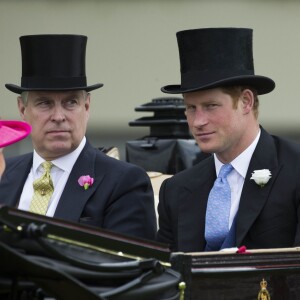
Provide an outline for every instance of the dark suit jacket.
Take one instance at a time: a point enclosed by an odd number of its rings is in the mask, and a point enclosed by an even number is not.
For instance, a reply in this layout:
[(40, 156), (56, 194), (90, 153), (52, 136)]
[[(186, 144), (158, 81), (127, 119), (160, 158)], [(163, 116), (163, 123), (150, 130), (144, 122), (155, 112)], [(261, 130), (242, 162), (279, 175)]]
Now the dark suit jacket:
[[(236, 218), (236, 247), (244, 245), (248, 248), (256, 249), (300, 246), (300, 145), (275, 136), (271, 136), (261, 128), (261, 136), (251, 159), (245, 180), (240, 200), (240, 204)], [(216, 177), (213, 155), (191, 168), (181, 172), (163, 182), (160, 190), (158, 211), (159, 215), (159, 229), (157, 239), (162, 242), (169, 243), (172, 251), (194, 252), (203, 251), (206, 243), (204, 238), (205, 216), (208, 196)], [(272, 177), (266, 185), (262, 188), (250, 179), (253, 170), (267, 169), (271, 171)]]
[[(145, 171), (135, 165), (120, 161), (103, 154), (100, 150), (94, 148), (87, 142), (83, 150), (75, 163), (59, 202), (53, 217), (95, 226), (138, 237), (149, 239), (154, 239), (156, 232), (156, 222), (153, 193), (150, 180)], [(32, 166), (33, 154), (31, 153), (13, 158), (7, 159), (5, 172), (1, 180), (0, 187), (0, 203), (10, 206), (17, 207), (24, 184)], [(83, 175), (89, 175), (94, 178), (94, 184), (86, 190), (78, 184), (78, 178)]]

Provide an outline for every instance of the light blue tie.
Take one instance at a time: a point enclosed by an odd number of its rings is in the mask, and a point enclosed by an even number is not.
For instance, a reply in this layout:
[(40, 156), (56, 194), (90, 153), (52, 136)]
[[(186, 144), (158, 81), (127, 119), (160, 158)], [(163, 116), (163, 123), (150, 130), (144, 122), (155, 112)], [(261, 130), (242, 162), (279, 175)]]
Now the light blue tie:
[(206, 214), (205, 227), (205, 238), (207, 243), (206, 250), (209, 251), (216, 251), (220, 249), (229, 231), (229, 219), (231, 204), (231, 192), (230, 187), (227, 180), (227, 175), (231, 172), (233, 168), (231, 164), (226, 164), (222, 166), (217, 179), (216, 180), (213, 187), (210, 192), (208, 199)]

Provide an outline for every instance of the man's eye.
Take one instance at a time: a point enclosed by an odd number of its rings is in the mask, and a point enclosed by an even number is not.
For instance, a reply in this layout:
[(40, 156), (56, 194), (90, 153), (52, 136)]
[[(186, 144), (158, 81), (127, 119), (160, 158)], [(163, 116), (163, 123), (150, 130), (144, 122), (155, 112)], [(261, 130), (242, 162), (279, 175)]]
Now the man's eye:
[(206, 107), (208, 108), (208, 109), (217, 107), (218, 105), (215, 103), (210, 103), (209, 105), (208, 103)]
[(195, 106), (186, 106), (186, 112), (194, 112), (195, 110)]
[(50, 105), (50, 101), (40, 101), (35, 104), (38, 106), (49, 106)]
[(71, 99), (67, 101), (66, 100), (65, 105), (70, 106), (72, 106), (77, 105), (78, 101), (75, 99)]

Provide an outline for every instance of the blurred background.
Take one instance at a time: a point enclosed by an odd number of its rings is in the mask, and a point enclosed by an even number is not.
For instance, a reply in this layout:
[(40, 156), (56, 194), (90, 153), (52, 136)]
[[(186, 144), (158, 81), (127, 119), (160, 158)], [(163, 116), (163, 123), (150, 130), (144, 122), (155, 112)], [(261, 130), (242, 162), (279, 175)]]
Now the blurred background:
[[(254, 29), (253, 43), (255, 74), (271, 77), (276, 83), (276, 88), (271, 94), (260, 96), (260, 122), (270, 133), (283, 136), (300, 142), (300, 97), (298, 88), (300, 84), (299, 70), (300, 66), (300, 1), (282, 0), (96, 0), (0, 0), (0, 94), (1, 108), (0, 115), (2, 119), (19, 119), (17, 108), (16, 94), (5, 89), (5, 82), (20, 85), (21, 71), (21, 54), (19, 40), (20, 35), (56, 33), (81, 34), (88, 36), (86, 59), (86, 71), (88, 84), (103, 83), (104, 87), (92, 92), (92, 106), (87, 137), (95, 147), (117, 146), (120, 150), (121, 160), (125, 160), (125, 141), (138, 139), (149, 134), (149, 127), (129, 127), (129, 122), (152, 113), (135, 112), (135, 107), (148, 102), (155, 98), (168, 96), (160, 91), (161, 87), (168, 84), (180, 84), (180, 74), (176, 32), (181, 30), (204, 27), (246, 27)], [(14, 145), (7, 147), (5, 155), (10, 156), (31, 151), (30, 138)]]

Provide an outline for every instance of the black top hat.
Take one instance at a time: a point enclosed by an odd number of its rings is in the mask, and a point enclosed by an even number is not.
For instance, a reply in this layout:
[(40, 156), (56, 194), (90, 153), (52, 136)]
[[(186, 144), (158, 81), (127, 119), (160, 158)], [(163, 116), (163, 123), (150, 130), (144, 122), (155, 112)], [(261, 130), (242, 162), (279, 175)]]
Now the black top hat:
[(208, 28), (204, 29), (197, 29), (181, 31), (177, 33), (181, 70), (181, 85), (169, 85), (161, 88), (162, 92), (173, 94), (189, 92), (224, 86), (239, 85), (245, 85), (252, 86), (257, 89), (258, 94), (265, 94), (270, 92), (274, 89), (275, 85), (274, 81), (267, 77), (254, 75), (254, 71), (252, 47), (252, 29), (242, 28)]
[(21, 87), (11, 84), (5, 84), (6, 88), (15, 93), (21, 94), (23, 91), (42, 90), (47, 90), (51, 91), (60, 90), (83, 90), (90, 91), (101, 87), (104, 85), (99, 83), (91, 86), (87, 86), (85, 70), (85, 60), (87, 37), (80, 35), (49, 34), (45, 35), (37, 35), (21, 36), (20, 40), (22, 59), (22, 70)]

